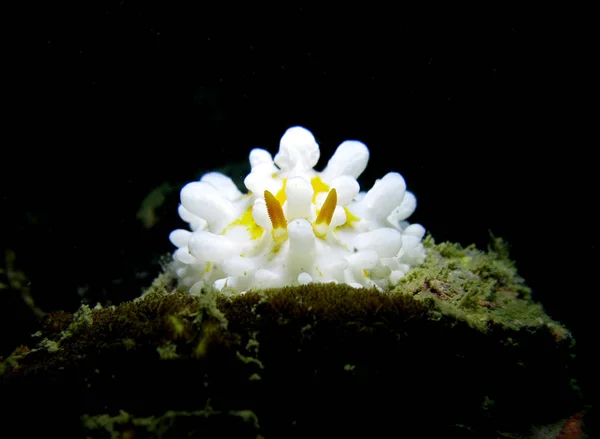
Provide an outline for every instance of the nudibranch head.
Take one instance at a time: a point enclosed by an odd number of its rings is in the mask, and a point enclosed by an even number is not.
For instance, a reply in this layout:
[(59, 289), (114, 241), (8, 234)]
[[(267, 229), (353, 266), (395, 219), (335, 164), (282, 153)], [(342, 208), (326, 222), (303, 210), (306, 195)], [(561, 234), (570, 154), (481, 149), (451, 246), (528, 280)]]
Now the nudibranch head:
[(174, 252), (174, 267), (181, 281), (194, 295), (211, 286), (221, 289), (227, 286), (242, 293), (254, 288), (271, 288), (319, 282), (345, 283), (357, 287), (374, 287), (383, 290), (394, 286), (410, 267), (421, 264), (425, 258), (425, 250), (421, 242), (426, 230), (419, 224), (409, 224), (406, 220), (416, 209), (416, 197), (406, 190), (405, 181), (399, 173), (391, 172), (376, 181), (369, 191), (361, 192), (357, 179), (366, 167), (370, 152), (362, 142), (345, 140), (337, 149), (322, 172), (313, 170), (320, 157), (319, 147), (311, 132), (301, 127), (292, 127), (286, 131), (280, 142), (280, 149), (274, 158), (264, 149), (253, 149), (249, 156), (251, 171), (244, 181), (249, 194), (243, 194), (229, 177), (217, 172), (206, 173), (199, 181), (188, 183), (181, 191), (180, 217), (189, 224), (191, 231), (179, 229), (170, 233), (170, 241), (179, 248)]

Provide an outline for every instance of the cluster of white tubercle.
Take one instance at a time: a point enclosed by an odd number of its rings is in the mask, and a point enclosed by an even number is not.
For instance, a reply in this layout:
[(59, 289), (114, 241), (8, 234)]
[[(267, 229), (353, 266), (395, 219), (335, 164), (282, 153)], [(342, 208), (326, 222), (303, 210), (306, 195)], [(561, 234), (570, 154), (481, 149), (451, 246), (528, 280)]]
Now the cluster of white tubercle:
[(320, 157), (319, 147), (311, 132), (301, 127), (291, 127), (281, 138), (279, 151), (274, 158), (264, 149), (253, 149), (249, 156), (251, 171), (243, 182), (250, 193), (243, 194), (229, 177), (217, 172), (209, 173), (182, 187), (179, 214), (189, 224), (191, 231), (179, 229), (170, 233), (170, 241), (179, 248), (174, 252), (174, 267), (179, 278), (192, 294), (197, 294), (210, 287), (243, 293), (249, 290), (318, 283), (344, 283), (356, 287), (375, 287), (383, 291), (394, 286), (411, 267), (423, 263), (426, 253), (421, 241), (426, 231), (420, 224), (409, 224), (406, 220), (416, 208), (416, 197), (406, 190), (405, 181), (399, 173), (391, 172), (376, 181), (368, 192), (361, 192), (357, 179), (366, 167), (369, 157), (368, 147), (358, 141), (344, 141), (337, 149), (322, 172), (313, 170)]

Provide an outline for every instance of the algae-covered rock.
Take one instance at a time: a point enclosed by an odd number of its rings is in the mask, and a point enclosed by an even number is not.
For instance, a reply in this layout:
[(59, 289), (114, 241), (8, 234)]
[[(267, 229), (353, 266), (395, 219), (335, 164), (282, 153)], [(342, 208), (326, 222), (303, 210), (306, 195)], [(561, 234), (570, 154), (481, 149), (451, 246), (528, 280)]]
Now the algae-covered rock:
[(0, 364), (1, 386), (7, 419), (25, 419), (29, 424), (63, 437), (75, 434), (84, 437), (234, 437), (238, 438), (345, 437), (534, 437), (544, 425), (557, 424), (555, 438), (561, 431), (562, 421), (581, 410), (574, 374), (574, 341), (568, 329), (546, 315), (516, 271), (499, 239), (488, 252), (447, 243), (436, 245), (429, 236), (425, 241), (428, 257), (422, 267), (412, 269), (394, 290), (384, 293), (337, 284), (317, 284), (236, 294), (226, 291), (207, 291), (197, 297), (178, 290), (169, 271), (161, 275), (141, 298), (109, 308), (83, 306), (73, 315), (62, 312), (50, 313), (30, 347), (22, 346)]

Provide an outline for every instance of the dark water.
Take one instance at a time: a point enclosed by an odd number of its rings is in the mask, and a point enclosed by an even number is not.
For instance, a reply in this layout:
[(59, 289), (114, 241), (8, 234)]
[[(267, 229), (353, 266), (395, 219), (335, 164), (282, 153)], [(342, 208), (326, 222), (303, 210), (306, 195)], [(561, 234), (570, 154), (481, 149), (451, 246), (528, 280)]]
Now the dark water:
[[(572, 83), (564, 74), (574, 61), (558, 30), (542, 30), (517, 18), (480, 23), (451, 21), (443, 26), (388, 14), (381, 10), (347, 9), (331, 14), (315, 7), (279, 6), (279, 19), (270, 19), (271, 8), (207, 6), (182, 11), (166, 4), (123, 1), (88, 4), (72, 8), (47, 7), (45, 18), (19, 43), (10, 90), (11, 106), (7, 130), (14, 133), (3, 140), (0, 247), (17, 255), (13, 266), (25, 274), (35, 304), (43, 310), (75, 310), (81, 302), (115, 304), (137, 297), (159, 271), (159, 257), (173, 250), (167, 234), (183, 224), (176, 214), (179, 187), (207, 170), (228, 167), (239, 179), (250, 148), (260, 146), (276, 153), (279, 139), (287, 127), (301, 124), (313, 132), (321, 146), (320, 168), (343, 139), (359, 139), (371, 149), (371, 161), (360, 181), (366, 187), (389, 170), (401, 172), (420, 203), (411, 221), (420, 222), (437, 239), (487, 247), (490, 232), (508, 240), (520, 271), (550, 314), (573, 330), (589, 367), (593, 343), (590, 302), (599, 294), (594, 280), (598, 239), (592, 210), (597, 202), (594, 183), (595, 161), (577, 137), (583, 122), (573, 117)], [(1, 356), (28, 340), (36, 325), (30, 309), (14, 294), (0, 297)], [(164, 197), (151, 218), (139, 213), (144, 199), (156, 187)]]

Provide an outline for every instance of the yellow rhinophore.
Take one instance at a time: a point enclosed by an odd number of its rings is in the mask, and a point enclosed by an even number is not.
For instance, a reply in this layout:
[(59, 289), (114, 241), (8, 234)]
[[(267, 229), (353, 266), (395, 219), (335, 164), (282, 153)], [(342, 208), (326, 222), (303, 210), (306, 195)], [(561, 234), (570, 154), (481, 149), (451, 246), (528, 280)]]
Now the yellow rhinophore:
[(272, 193), (265, 189), (264, 194), (268, 214), (273, 226), (272, 235), (275, 242), (280, 243), (286, 240), (288, 236), (287, 227), (287, 222), (283, 212), (282, 206)]
[(323, 204), (315, 221), (312, 226), (313, 226), (313, 230), (316, 236), (320, 238), (324, 238), (327, 234), (335, 209), (337, 205), (337, 193), (334, 187), (328, 194), (326, 199)]

